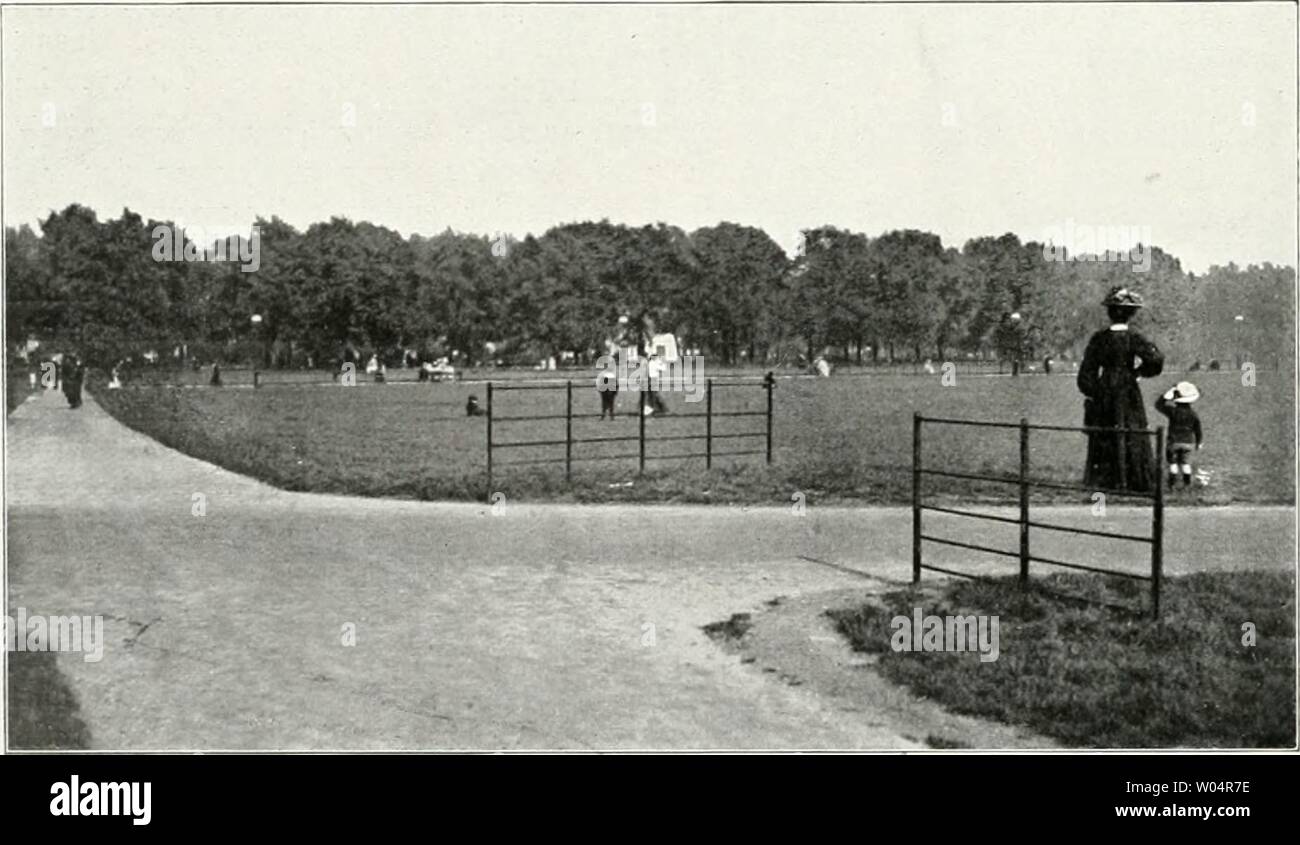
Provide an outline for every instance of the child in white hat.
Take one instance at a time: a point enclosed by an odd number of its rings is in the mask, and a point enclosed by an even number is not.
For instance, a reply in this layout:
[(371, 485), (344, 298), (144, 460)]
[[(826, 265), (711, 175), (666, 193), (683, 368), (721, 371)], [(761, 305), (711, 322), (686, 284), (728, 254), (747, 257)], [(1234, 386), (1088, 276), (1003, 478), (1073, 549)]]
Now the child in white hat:
[(1170, 420), (1167, 435), (1166, 456), (1168, 467), (1168, 485), (1172, 490), (1180, 473), (1185, 487), (1190, 486), (1192, 474), (1191, 454), (1203, 447), (1202, 430), (1200, 419), (1191, 406), (1200, 396), (1199, 391), (1195, 385), (1189, 382), (1181, 382), (1166, 392), (1157, 400), (1155, 408)]

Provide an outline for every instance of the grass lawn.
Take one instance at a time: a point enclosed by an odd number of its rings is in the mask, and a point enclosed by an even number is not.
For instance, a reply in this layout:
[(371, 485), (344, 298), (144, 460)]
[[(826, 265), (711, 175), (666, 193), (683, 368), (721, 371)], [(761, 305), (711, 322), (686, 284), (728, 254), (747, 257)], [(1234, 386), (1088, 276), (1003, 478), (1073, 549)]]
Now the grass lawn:
[[(989, 377), (958, 372), (957, 385), (945, 387), (935, 376), (886, 375), (779, 380), (775, 391), (774, 465), (766, 468), (761, 455), (717, 458), (708, 473), (701, 457), (648, 462), (646, 476), (637, 478), (635, 458), (602, 459), (637, 453), (636, 395), (619, 395), (619, 420), (575, 419), (574, 438), (627, 437), (623, 441), (575, 444), (573, 484), (565, 484), (562, 464), (508, 466), (509, 462), (563, 457), (563, 446), (506, 449), (494, 453), (494, 489), (523, 500), (712, 502), (789, 504), (797, 491), (809, 502), (905, 503), (910, 500), (912, 414), (1058, 424), (1081, 425), (1082, 402), (1070, 374)], [(486, 385), (469, 383), (361, 385), (355, 387), (278, 384), (261, 389), (153, 387), (92, 392), (116, 418), (176, 449), (287, 489), (424, 499), (486, 499), (485, 420), (464, 416), (465, 399), (472, 393), (485, 402)], [(1209, 485), (1179, 492), (1170, 503), (1294, 502), (1294, 381), (1288, 372), (1262, 372), (1250, 388), (1234, 373), (1198, 374), (1203, 398), (1198, 404), (1208, 442), (1197, 461), (1209, 474)], [(1018, 466), (1016, 431), (927, 425), (923, 459), (928, 467), (1012, 475)], [(1086, 439), (1077, 433), (1034, 432), (1031, 441), (1032, 474), (1046, 480), (1077, 482), (1081, 477)], [(647, 421), (649, 439), (704, 433), (703, 403), (687, 403), (683, 393), (664, 394), (673, 413)], [(496, 393), (495, 416), (564, 414), (564, 391), (528, 390)], [(1013, 502), (1015, 487), (928, 478), (929, 492), (967, 499)], [(564, 439), (562, 420), (495, 424), (494, 442)], [(714, 411), (763, 410), (766, 401), (761, 387), (715, 387)], [(727, 417), (714, 420), (715, 436), (763, 431), (763, 417)], [(598, 415), (600, 405), (593, 379), (575, 380), (575, 413)], [(704, 442), (679, 439), (648, 443), (648, 456), (703, 453)], [(727, 437), (715, 441), (715, 451), (762, 450), (764, 438)], [(1084, 493), (1035, 491), (1035, 501), (1084, 501)], [(1143, 384), (1148, 407), (1176, 375)], [(1152, 425), (1164, 419), (1149, 409)]]
[[(1093, 575), (1057, 575), (1035, 580), (1034, 586), (1095, 601), (1068, 601), (1037, 590), (1021, 591), (1013, 579), (995, 582), (947, 581), (886, 594), (881, 602), (829, 614), (856, 650), (879, 654), (878, 668), (887, 678), (956, 712), (1026, 726), (1075, 747), (1292, 747), (1295, 742), (1295, 581), (1289, 572), (1203, 573), (1166, 580), (1160, 623), (1098, 602), (1144, 607), (1145, 584)], [(894, 652), (890, 645), (895, 615), (911, 617), (916, 606), (929, 616), (984, 614), (1000, 616), (1000, 657), (987, 663), (971, 653)], [(1242, 623), (1254, 622), (1258, 644), (1243, 646)]]

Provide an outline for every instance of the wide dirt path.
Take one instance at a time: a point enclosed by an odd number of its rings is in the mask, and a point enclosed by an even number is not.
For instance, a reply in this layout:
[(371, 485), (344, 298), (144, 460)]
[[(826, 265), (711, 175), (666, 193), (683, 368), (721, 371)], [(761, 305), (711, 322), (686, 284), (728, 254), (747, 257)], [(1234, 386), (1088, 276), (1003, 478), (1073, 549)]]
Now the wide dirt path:
[[(107, 653), (99, 664), (61, 653), (57, 662), (77, 695), (95, 747), (117, 749), (374, 748), (914, 748), (870, 713), (844, 711), (813, 693), (764, 675), (716, 647), (699, 628), (779, 596), (853, 587), (874, 591), (909, 577), (910, 514), (904, 509), (761, 508), (528, 505), (507, 501), (498, 506), (370, 500), (283, 492), (186, 457), (116, 423), (91, 400), (74, 412), (51, 392), (26, 402), (8, 418), (6, 472), (9, 613), (104, 615)], [(1293, 508), (1173, 510), (1168, 517), (1167, 571), (1294, 566)], [(1143, 570), (1145, 548), (1036, 532), (1036, 549), (1045, 555)], [(1036, 510), (1039, 518), (1142, 533), (1150, 516), (1114, 508), (1102, 519), (1081, 507)], [(938, 517), (927, 530), (1014, 550), (1016, 528)], [(1014, 560), (983, 560), (936, 548), (936, 562), (1008, 572)]]

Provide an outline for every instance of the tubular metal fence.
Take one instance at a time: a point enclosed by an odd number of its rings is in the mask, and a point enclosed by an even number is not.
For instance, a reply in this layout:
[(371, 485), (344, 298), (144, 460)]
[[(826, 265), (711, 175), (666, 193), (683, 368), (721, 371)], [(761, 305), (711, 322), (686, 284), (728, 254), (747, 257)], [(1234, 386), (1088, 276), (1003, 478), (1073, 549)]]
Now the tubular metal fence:
[[(706, 380), (705, 411), (686, 414), (672, 414), (671, 419), (703, 420), (704, 433), (655, 436), (648, 428), (650, 397), (653, 384), (643, 381), (639, 386), (637, 435), (586, 437), (574, 437), (573, 420), (600, 418), (603, 414), (573, 413), (573, 381), (538, 384), (505, 384), (488, 382), (486, 393), (486, 455), (488, 495), (492, 493), (494, 470), (498, 467), (531, 464), (564, 464), (566, 482), (572, 481), (572, 464), (577, 461), (638, 460), (638, 473), (644, 473), (647, 460), (668, 460), (705, 458), (706, 468), (711, 468), (715, 457), (764, 455), (766, 464), (772, 463), (774, 373), (768, 372), (761, 381), (726, 381)], [(565, 400), (564, 413), (497, 416), (497, 394), (526, 390), (564, 391)], [(564, 439), (497, 440), (494, 435), (501, 424), (565, 420)], [(735, 387), (762, 388), (766, 394), (765, 410), (740, 410), (720, 411), (714, 409), (714, 389)], [(714, 433), (714, 420), (723, 417), (765, 417), (764, 431)], [(495, 459), (494, 452), (502, 449), (559, 447), (564, 446), (563, 455), (518, 459), (503, 463)], [(704, 440), (704, 452), (647, 455), (647, 443), (658, 442)], [(603, 455), (574, 455), (574, 445), (617, 442), (638, 444), (637, 451)], [(736, 449), (721, 451), (715, 448), (715, 441), (764, 438), (765, 446), (761, 449)]]
[[(923, 563), (922, 543), (929, 542), (1018, 559), (1020, 584), (1027, 585), (1031, 562), (1151, 582), (1151, 616), (1158, 620), (1162, 574), (1164, 489), (1160, 470), (1164, 449), (1164, 429), (1030, 425), (1024, 417), (1017, 423), (995, 422), (929, 417), (913, 414), (913, 483), (912, 500), (913, 522), (913, 583), (919, 583), (923, 569), (972, 579), (978, 576)], [(1077, 432), (1116, 436), (1119, 450), (1120, 489), (1107, 489), (1030, 478), (1029, 433), (1034, 430)], [(1019, 469), (1016, 477), (927, 469), (922, 466), (922, 433), (924, 424), (934, 424), (1014, 429), (1019, 430)], [(1071, 490), (1147, 500), (1153, 503), (1151, 536), (1116, 533), (1036, 521), (1030, 518), (1030, 492), (1031, 488)], [(1151, 544), (1150, 576), (1038, 556), (1031, 553), (1030, 528)], [(922, 493), (922, 476), (1016, 484), (1019, 489), (1019, 515), (1013, 518), (924, 503)], [(970, 518), (1019, 525), (1019, 548), (1014, 552), (982, 545), (933, 536), (923, 531), (922, 512), (926, 510)], [(1156, 437), (1151, 491), (1128, 490), (1125, 458), (1128, 436)]]

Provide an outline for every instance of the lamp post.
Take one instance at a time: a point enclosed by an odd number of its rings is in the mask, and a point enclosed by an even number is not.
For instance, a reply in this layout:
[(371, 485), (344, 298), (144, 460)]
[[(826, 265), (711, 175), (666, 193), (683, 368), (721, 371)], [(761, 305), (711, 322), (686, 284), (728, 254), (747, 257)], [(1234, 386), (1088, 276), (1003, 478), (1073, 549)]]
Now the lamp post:
[(261, 342), (262, 347), (260, 365), (269, 369), (270, 363), (270, 352), (267, 340), (263, 316), (259, 313), (255, 313), (250, 317), (250, 321)]
[(1024, 333), (1021, 314), (1017, 311), (1010, 314), (1008, 318), (1011, 337), (1014, 343), (1014, 356), (1012, 362), (1012, 377), (1018, 377), (1022, 364), (1024, 349)]

